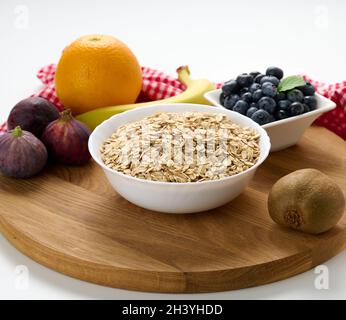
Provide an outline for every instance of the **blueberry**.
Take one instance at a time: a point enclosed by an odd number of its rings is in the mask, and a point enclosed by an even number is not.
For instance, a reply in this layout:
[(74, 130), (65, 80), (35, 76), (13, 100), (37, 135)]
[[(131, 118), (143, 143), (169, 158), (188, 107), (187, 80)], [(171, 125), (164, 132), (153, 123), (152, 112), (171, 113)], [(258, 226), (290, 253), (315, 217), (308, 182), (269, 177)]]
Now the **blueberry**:
[(239, 101), (238, 100), (233, 108), (233, 111), (240, 113), (244, 115), (245, 115), (249, 107), (249, 105), (246, 101), (240, 100)]
[(306, 104), (309, 108), (309, 110), (313, 110), (316, 109), (317, 105), (317, 100), (315, 96), (305, 96), (303, 100), (304, 104)]
[(298, 87), (298, 89), (302, 91), (302, 93), (306, 96), (310, 96), (314, 95), (315, 91), (315, 90), (314, 86), (310, 83), (307, 83), (303, 86)]
[(259, 89), (255, 91), (252, 96), (254, 102), (255, 100), (255, 102), (261, 99), (259, 98), (262, 98), (263, 94), (261, 89)]
[(277, 89), (275, 85), (273, 83), (269, 82), (264, 82), (262, 85), (262, 91), (264, 95), (272, 97), (275, 97), (277, 93)]
[(289, 106), (290, 106), (292, 102), (288, 100), (280, 100), (277, 105), (278, 105), (278, 109), (284, 110), (287, 111)]
[(304, 107), (302, 103), (298, 102), (293, 102), (289, 107), (288, 109), (289, 113), (291, 116), (295, 116), (303, 114), (304, 110)]
[(304, 98), (304, 96), (302, 92), (298, 89), (293, 89), (288, 92), (287, 95), (288, 100), (292, 101), (293, 102), (302, 102)]
[(249, 92), (244, 93), (241, 97), (241, 99), (247, 102), (247, 103), (251, 103), (252, 101), (252, 94)]
[(258, 108), (254, 107), (251, 106), (247, 111), (246, 116), (250, 118), (251, 118), (253, 114), (257, 111), (258, 111)]
[(258, 110), (258, 103), (254, 102), (251, 102), (250, 104), (250, 108), (253, 107), (257, 108)]
[(275, 122), (276, 120), (277, 119), (273, 116), (275, 115), (270, 114), (269, 117), (269, 122)]
[(233, 93), (236, 93), (239, 89), (239, 87), (236, 80), (231, 80), (229, 81), (224, 83), (224, 85), (222, 87), (222, 92), (227, 96)]
[(276, 103), (274, 99), (270, 97), (262, 97), (258, 102), (258, 104), (259, 108), (264, 110), (272, 114), (275, 110), (276, 106)]
[(240, 89), (239, 94), (242, 95), (245, 93), (246, 93), (250, 90), (249, 89), (248, 87), (244, 87)]
[(276, 96), (274, 97), (277, 102), (283, 100), (287, 99), (286, 98), (286, 96), (284, 92), (278, 92)]
[(304, 104), (303, 103), (304, 111), (303, 113), (307, 113), (307, 112), (311, 111), (308, 105)]
[(237, 82), (240, 87), (246, 87), (250, 86), (253, 82), (253, 76), (250, 75), (245, 73), (246, 74), (242, 74), (237, 77)]
[(253, 75), (253, 79), (254, 78), (261, 73), (258, 71), (253, 71), (249, 73), (252, 77)]
[(270, 82), (276, 86), (278, 86), (279, 82), (279, 79), (274, 76), (265, 76), (260, 80), (260, 84), (262, 84), (266, 82)]
[(267, 111), (263, 110), (258, 110), (252, 114), (251, 119), (261, 125), (263, 125), (270, 122), (270, 115)]
[(274, 115), (277, 120), (280, 120), (285, 119), (289, 117), (289, 115), (287, 111), (282, 109), (278, 109), (278, 111), (277, 109)]
[(233, 95), (227, 96), (225, 98), (224, 103), (224, 107), (227, 109), (232, 110), (232, 109), (237, 101), (240, 100), (240, 96), (236, 94), (231, 94)]
[(256, 90), (261, 89), (261, 85), (258, 83), (254, 83), (249, 87), (249, 91), (252, 93), (254, 93)]
[(224, 106), (224, 104), (225, 96), (223, 92), (222, 91), (219, 97), (219, 101), (222, 106)]
[(266, 75), (262, 74), (259, 74), (255, 77), (254, 82), (256, 83), (260, 83), (261, 79)]
[(268, 67), (266, 71), (266, 75), (269, 76), (273, 76), (277, 78), (277, 79), (281, 79), (282, 78), (284, 73), (283, 74), (283, 70), (277, 67)]

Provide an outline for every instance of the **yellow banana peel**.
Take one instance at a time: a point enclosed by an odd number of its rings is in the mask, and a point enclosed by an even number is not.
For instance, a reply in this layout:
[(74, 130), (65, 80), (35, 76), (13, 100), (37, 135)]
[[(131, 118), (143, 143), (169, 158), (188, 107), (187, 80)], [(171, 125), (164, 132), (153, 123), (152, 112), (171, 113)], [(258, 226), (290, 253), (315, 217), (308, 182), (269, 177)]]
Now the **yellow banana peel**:
[(177, 69), (178, 79), (186, 86), (186, 90), (180, 94), (166, 99), (147, 102), (123, 105), (112, 106), (96, 109), (76, 116), (77, 120), (84, 122), (91, 129), (93, 129), (105, 120), (114, 115), (119, 113), (141, 107), (170, 103), (183, 103), (204, 104), (211, 105), (204, 97), (204, 94), (209, 91), (214, 90), (215, 86), (207, 79), (192, 79), (190, 76), (190, 72), (188, 66), (182, 66)]

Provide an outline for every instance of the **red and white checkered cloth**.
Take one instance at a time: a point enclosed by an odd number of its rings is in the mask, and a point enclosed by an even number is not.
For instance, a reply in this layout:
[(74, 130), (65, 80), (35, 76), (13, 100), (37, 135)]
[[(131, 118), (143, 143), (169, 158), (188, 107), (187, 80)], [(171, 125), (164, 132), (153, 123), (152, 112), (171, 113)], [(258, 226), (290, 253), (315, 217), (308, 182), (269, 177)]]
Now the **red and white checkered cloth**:
[(329, 112), (322, 114), (315, 122), (315, 124), (322, 126), (330, 130), (341, 137), (346, 141), (346, 81), (334, 84), (327, 84), (322, 82), (316, 81), (306, 76), (304, 76), (305, 81), (312, 83), (320, 94), (326, 97), (336, 103), (337, 107), (333, 110)]
[[(337, 134), (346, 140), (346, 81), (331, 85), (316, 81), (304, 76), (305, 80), (311, 82), (315, 87), (319, 93), (332, 100), (337, 104), (337, 108), (323, 115), (317, 119), (315, 123), (325, 127)], [(143, 81), (142, 90), (140, 95), (138, 101), (151, 101), (163, 99), (179, 94), (185, 90), (185, 86), (177, 79), (157, 70), (145, 67), (142, 67), (142, 75)], [(54, 64), (50, 64), (39, 70), (37, 77), (41, 80), (45, 87), (40, 91), (33, 94), (33, 96), (39, 96), (46, 99), (56, 106), (59, 111), (64, 109), (57, 96), (54, 85), (54, 78), (56, 67)], [(6, 123), (3, 123), (0, 127), (0, 133), (6, 131)], [(216, 87), (220, 87), (220, 82)]]

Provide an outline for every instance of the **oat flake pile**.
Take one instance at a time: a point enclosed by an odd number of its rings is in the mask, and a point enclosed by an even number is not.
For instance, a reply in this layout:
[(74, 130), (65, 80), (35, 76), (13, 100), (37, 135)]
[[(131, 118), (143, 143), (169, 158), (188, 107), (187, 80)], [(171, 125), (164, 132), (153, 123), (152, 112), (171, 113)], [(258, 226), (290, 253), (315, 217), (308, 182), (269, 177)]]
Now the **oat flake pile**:
[(219, 113), (187, 112), (183, 113), (158, 113), (135, 122), (122, 126), (104, 142), (100, 150), (102, 159), (107, 166), (124, 174), (143, 179), (167, 182), (198, 182), (223, 178), (239, 173), (253, 166), (257, 161), (260, 153), (259, 142), (259, 134), (251, 129), (241, 127), (235, 124), (224, 115)]

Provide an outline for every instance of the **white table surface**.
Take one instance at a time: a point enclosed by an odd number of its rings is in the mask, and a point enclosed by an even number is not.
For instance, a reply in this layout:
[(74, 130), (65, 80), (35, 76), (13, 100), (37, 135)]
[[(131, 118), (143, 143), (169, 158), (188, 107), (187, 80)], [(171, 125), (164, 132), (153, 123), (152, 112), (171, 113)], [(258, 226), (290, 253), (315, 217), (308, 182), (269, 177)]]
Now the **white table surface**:
[[(36, 72), (41, 66), (58, 60), (63, 47), (80, 35), (95, 33), (112, 34), (123, 40), (132, 48), (142, 65), (154, 67), (174, 75), (177, 66), (188, 64), (194, 77), (207, 77), (214, 81), (226, 80), (242, 72), (257, 70), (263, 71), (269, 65), (278, 65), (291, 74), (304, 73), (322, 81), (331, 82), (346, 80), (346, 22), (345, 18), (346, 2), (337, 0), (275, 1), (231, 1), (223, 0), (206, 1), (194, 0), (156, 1), (150, 0), (104, 1), (73, 1), (63, 0), (55, 1), (23, 0), (19, 1), (1, 0), (0, 5), (0, 119), (4, 119), (15, 103), (32, 92), (39, 84), (35, 77)], [(15, 249), (0, 235), (0, 299), (186, 299), (190, 298), (203, 299), (338, 299), (346, 298), (346, 251), (325, 263), (329, 271), (329, 289), (317, 290), (314, 285), (316, 275), (313, 270), (280, 282), (260, 287), (220, 293), (179, 295), (142, 293), (102, 287), (70, 278), (48, 269), (34, 262)], [(27, 285), (18, 285), (19, 277), (18, 271), (21, 265), (26, 266), (29, 275)]]

